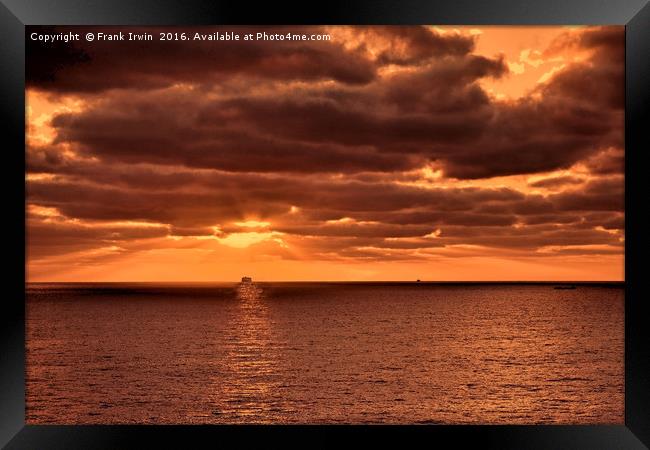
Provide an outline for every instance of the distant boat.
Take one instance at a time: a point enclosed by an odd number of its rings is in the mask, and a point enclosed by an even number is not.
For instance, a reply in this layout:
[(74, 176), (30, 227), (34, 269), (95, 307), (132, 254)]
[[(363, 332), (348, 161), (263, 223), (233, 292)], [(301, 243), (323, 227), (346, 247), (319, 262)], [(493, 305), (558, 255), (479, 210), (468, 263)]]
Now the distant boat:
[(252, 278), (250, 277), (245, 276), (241, 278), (241, 283), (250, 283), (252, 282)]
[(568, 285), (564, 286), (555, 286), (554, 289), (559, 290), (575, 290), (576, 288), (576, 286), (572, 285)]

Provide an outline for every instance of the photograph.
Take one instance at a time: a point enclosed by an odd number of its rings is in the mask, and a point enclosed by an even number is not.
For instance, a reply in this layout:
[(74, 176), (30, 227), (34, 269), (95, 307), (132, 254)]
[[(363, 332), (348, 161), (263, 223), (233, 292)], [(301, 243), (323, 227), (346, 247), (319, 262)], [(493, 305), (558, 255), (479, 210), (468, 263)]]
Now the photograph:
[(286, 424), (495, 425), (626, 425), (626, 27), (622, 25), (219, 25), (211, 26), (25, 25), (25, 424), (30, 425)]

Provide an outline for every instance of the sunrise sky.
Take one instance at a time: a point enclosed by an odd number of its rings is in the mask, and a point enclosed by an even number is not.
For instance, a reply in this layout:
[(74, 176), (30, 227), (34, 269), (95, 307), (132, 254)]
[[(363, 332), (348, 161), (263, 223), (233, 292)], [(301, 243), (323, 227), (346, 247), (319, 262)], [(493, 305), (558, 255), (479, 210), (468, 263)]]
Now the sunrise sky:
[[(50, 45), (27, 41), (27, 276), (29, 281), (235, 281), (244, 275), (263, 280), (624, 280), (624, 27), (331, 27), (267, 27), (267, 32), (330, 33), (330, 42), (78, 42)], [(28, 27), (28, 31), (116, 31), (105, 27)], [(170, 31), (234, 31), (242, 34), (258, 30), (230, 26)]]

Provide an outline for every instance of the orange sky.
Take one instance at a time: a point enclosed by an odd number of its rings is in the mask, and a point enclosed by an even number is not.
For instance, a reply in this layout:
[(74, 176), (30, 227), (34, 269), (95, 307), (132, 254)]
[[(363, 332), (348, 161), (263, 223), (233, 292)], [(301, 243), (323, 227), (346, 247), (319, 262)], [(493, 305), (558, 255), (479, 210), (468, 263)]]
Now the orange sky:
[(246, 274), (260, 280), (624, 280), (623, 144), (623, 27), (307, 27), (306, 31), (330, 33), (330, 42), (236, 43), (73, 43), (44, 47), (28, 41), (27, 88), (27, 276), (29, 281), (232, 281)]

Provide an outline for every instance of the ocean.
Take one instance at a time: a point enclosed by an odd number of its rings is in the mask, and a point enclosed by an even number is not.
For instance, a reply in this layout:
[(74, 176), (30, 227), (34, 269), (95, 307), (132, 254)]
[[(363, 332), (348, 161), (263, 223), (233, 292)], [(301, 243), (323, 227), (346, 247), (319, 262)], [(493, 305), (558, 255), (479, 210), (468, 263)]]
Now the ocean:
[(576, 284), (576, 289), (558, 290), (551, 284), (355, 283), (152, 284), (148, 283), (30, 283), (27, 287), (26, 322), (26, 417), (29, 424), (210, 424), (235, 423), (544, 424), (622, 424), (624, 420), (624, 289), (622, 284)]

